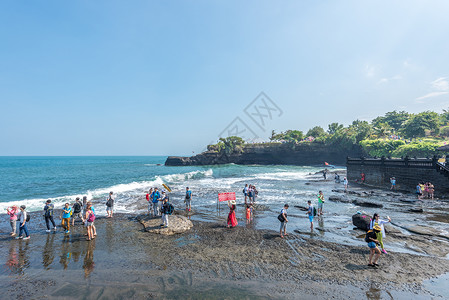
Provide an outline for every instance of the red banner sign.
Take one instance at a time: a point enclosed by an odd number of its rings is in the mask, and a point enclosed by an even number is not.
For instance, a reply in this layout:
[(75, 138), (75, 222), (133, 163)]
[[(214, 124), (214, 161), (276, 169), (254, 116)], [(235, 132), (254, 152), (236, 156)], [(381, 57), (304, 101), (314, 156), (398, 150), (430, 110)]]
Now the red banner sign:
[(230, 192), (228, 193), (220, 193), (218, 194), (218, 198), (220, 202), (225, 201), (236, 200), (236, 197), (235, 192)]

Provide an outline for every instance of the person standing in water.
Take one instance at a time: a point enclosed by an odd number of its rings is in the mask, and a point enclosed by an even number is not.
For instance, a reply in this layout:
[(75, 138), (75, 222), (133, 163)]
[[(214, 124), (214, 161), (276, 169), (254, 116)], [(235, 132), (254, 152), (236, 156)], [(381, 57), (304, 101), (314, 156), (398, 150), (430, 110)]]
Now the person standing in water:
[[(281, 222), (280, 227), (280, 237), (283, 238), (288, 235), (286, 232), (286, 226), (288, 221), (287, 216), (287, 211), (289, 207), (288, 203), (287, 205), (286, 203), (280, 213), (279, 219)], [(282, 219), (284, 221), (281, 221)]]
[(77, 196), (76, 201), (72, 207), (73, 212), (72, 215), (72, 226), (74, 226), (75, 222), (75, 221), (79, 217), (84, 224), (84, 220), (82, 212), (82, 204), (79, 197), (78, 198)]
[(347, 192), (348, 184), (348, 179), (345, 177), (344, 176), (343, 182), (345, 190), (345, 192)]
[(62, 227), (65, 229), (65, 233), (69, 233), (70, 231), (70, 219), (72, 211), (69, 205), (69, 203), (65, 203), (65, 205), (62, 211), (60, 216), (61, 222)]
[(7, 208), (7, 213), (10, 217), (10, 224), (12, 231), (10, 234), (11, 236), (15, 236), (16, 235), (17, 221), (17, 216), (19, 212), (18, 206), (14, 205), (10, 207), (12, 209)]
[[(27, 221), (27, 216), (26, 207), (27, 206), (23, 205), (21, 206), (20, 207), (20, 211), (18, 216), (19, 226), (19, 236), (15, 238), (18, 239), (22, 239), (22, 238), (25, 240), (30, 239), (30, 236), (27, 227), (26, 223)], [(23, 232), (25, 233), (25, 237), (24, 239), (22, 235), (22, 231)]]
[(186, 187), (185, 201), (186, 207), (186, 211), (191, 211), (191, 207), (192, 193), (189, 189), (189, 187)]
[(307, 202), (309, 206), (308, 205), (308, 209), (306, 213), (307, 214), (311, 225), (310, 226), (312, 232), (313, 230), (313, 223), (314, 213), (314, 209), (313, 205), (312, 205), (310, 200), (307, 201), (309, 202)]
[(245, 184), (245, 186), (243, 190), (244, 197), (244, 201), (246, 205), (247, 204), (248, 188), (248, 184)]
[(317, 197), (318, 197), (318, 212), (317, 214), (318, 216), (323, 215), (323, 203), (325, 202), (323, 192), (321, 191), (319, 191), (319, 193)]
[(53, 226), (53, 228), (56, 232), (56, 225), (54, 221), (53, 214), (54, 209), (54, 205), (52, 204), (50, 199), (49, 198), (46, 202), (46, 204), (44, 207), (44, 216), (46, 224), (47, 229), (46, 232), (50, 232), (50, 221)]
[(106, 207), (107, 214), (107, 218), (111, 218), (113, 217), (113, 213), (115, 198), (112, 191), (109, 194), (109, 195), (108, 199), (106, 203), (107, 209)]
[(152, 198), (153, 188), (150, 188), (149, 192), (146, 195), (146, 199), (148, 203), (148, 213), (150, 216), (152, 209)]

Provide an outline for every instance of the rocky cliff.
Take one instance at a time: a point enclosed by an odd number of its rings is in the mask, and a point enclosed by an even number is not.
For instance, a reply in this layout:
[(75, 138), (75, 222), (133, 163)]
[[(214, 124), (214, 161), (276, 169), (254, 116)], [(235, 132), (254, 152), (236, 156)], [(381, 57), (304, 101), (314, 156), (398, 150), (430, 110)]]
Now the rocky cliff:
[(274, 164), (289, 165), (312, 165), (323, 164), (325, 161), (331, 164), (346, 165), (346, 156), (359, 157), (362, 155), (361, 147), (355, 146), (351, 149), (341, 149), (338, 147), (315, 143), (302, 143), (297, 145), (287, 144), (250, 144), (246, 145), (241, 153), (231, 153), (229, 154), (222, 152), (207, 151), (191, 157), (180, 157), (172, 156), (168, 157), (165, 163), (166, 166), (210, 165), (234, 163), (244, 165), (251, 164), (270, 165)]

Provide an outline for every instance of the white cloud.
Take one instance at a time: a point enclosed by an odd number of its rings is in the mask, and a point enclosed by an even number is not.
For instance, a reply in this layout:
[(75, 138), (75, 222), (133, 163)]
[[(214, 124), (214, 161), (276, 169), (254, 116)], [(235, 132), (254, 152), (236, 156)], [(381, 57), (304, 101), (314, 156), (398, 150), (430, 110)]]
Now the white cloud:
[(378, 82), (378, 84), (381, 84), (386, 83), (393, 80), (398, 80), (402, 79), (402, 76), (400, 75), (396, 75), (394, 76), (393, 76), (389, 78), (381, 78)]
[(420, 103), (424, 103), (422, 100), (429, 98), (436, 97), (447, 94), (449, 94), (449, 83), (446, 79), (446, 77), (441, 77), (429, 83), (431, 86), (433, 91), (423, 96), (416, 98), (416, 102)]
[(432, 87), (437, 90), (442, 91), (449, 91), (449, 83), (446, 79), (446, 77), (442, 77), (435, 80), (436, 81), (431, 82)]
[(376, 66), (370, 64), (366, 64), (365, 66), (364, 73), (366, 77), (374, 77), (377, 72), (377, 70)]
[(442, 92), (432, 92), (420, 97), (416, 98), (416, 100), (422, 100), (428, 98), (440, 96), (445, 94), (449, 94), (449, 92), (445, 92), (441, 91)]

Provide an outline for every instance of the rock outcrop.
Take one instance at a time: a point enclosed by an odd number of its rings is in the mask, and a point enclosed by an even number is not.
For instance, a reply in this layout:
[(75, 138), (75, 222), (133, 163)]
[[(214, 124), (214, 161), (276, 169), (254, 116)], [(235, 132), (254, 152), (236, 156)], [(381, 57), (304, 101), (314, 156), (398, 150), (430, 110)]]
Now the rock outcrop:
[(139, 221), (144, 227), (145, 231), (158, 234), (167, 235), (172, 235), (176, 234), (183, 233), (189, 230), (193, 227), (193, 223), (185, 217), (180, 215), (169, 215), (168, 218), (169, 226), (165, 228), (161, 226), (162, 221), (160, 217), (155, 218), (146, 216), (139, 219)]
[(359, 229), (366, 231), (368, 230), (370, 221), (370, 216), (362, 214), (357, 213), (352, 216), (352, 219), (353, 225)]
[(252, 164), (269, 165), (273, 164), (294, 165), (321, 165), (326, 161), (334, 164), (345, 165), (347, 155), (357, 157), (362, 154), (361, 148), (357, 146), (350, 150), (343, 150), (336, 147), (315, 143), (303, 143), (294, 145), (290, 144), (274, 144), (268, 143), (266, 144), (246, 144), (241, 153), (232, 153), (228, 154), (223, 152), (207, 151), (191, 157), (183, 157), (171, 156), (167, 158), (165, 165), (170, 166), (207, 165), (226, 164), (230, 163), (241, 164)]

